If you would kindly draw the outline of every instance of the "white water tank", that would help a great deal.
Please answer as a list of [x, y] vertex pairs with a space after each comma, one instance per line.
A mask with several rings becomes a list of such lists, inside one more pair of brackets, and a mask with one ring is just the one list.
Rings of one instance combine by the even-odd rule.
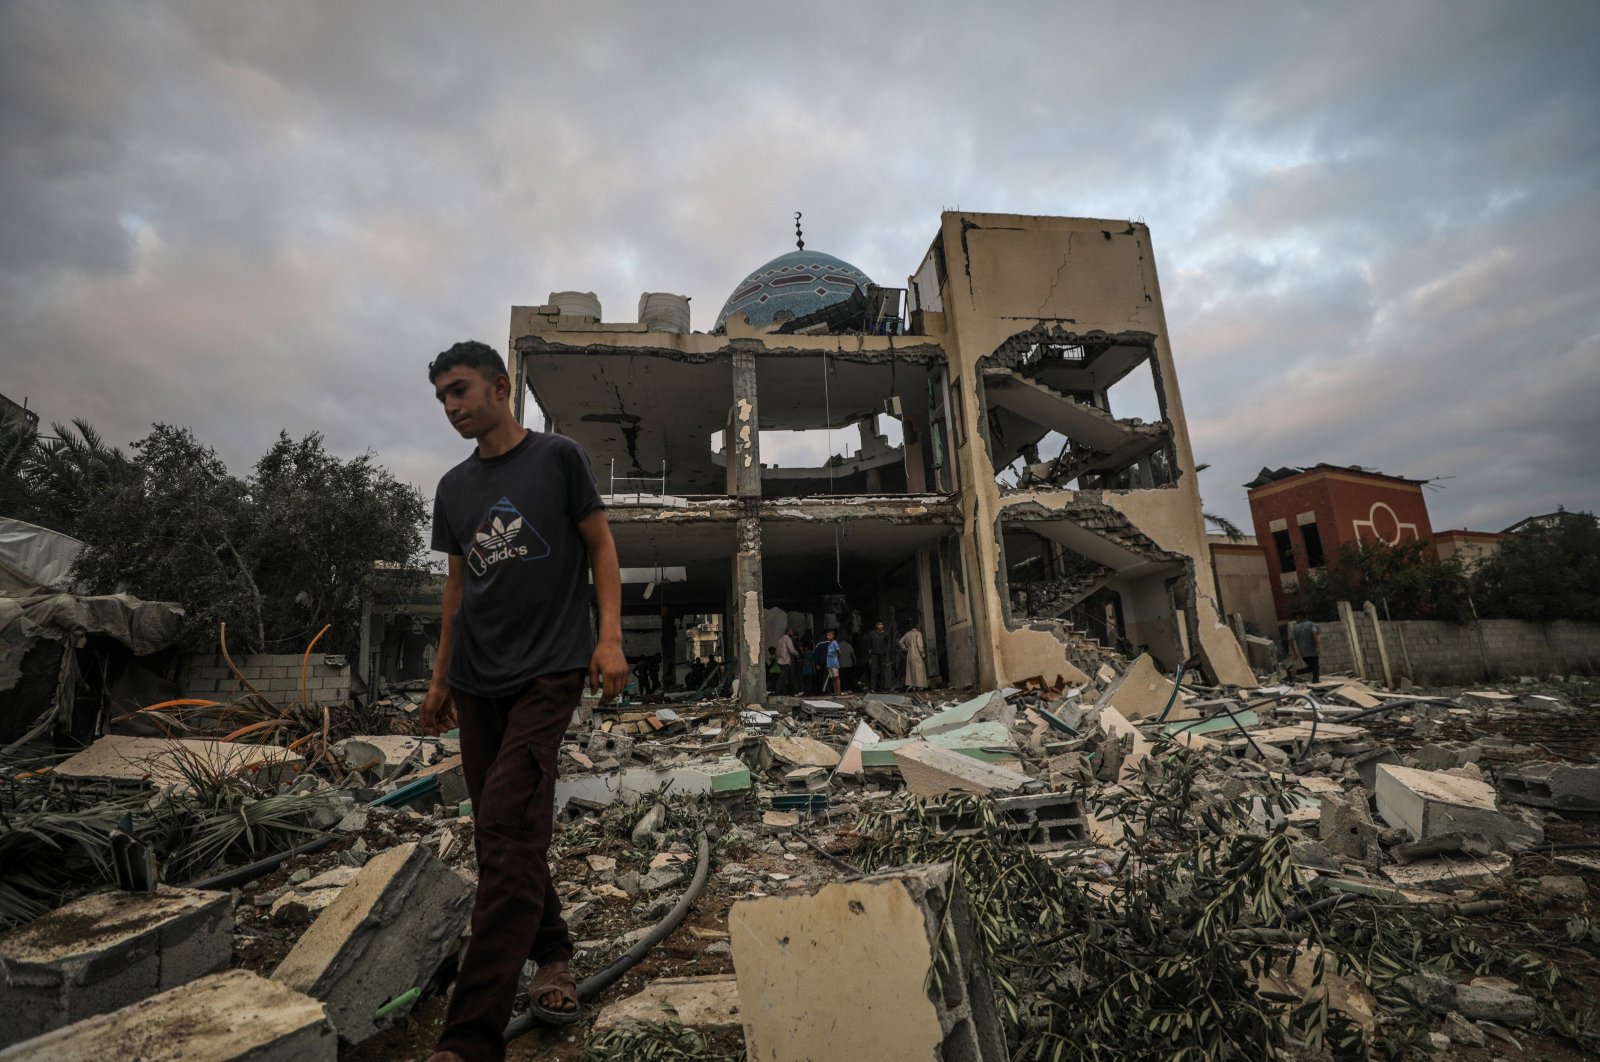
[[676, 333], [687, 333], [691, 330], [690, 319], [689, 297], [675, 294], [645, 292], [640, 297], [638, 308], [638, 321], [647, 326], [650, 331]]
[[592, 317], [598, 323], [601, 319], [601, 304], [594, 292], [564, 291], [566, 292], [553, 292], [549, 295], [548, 304], [556, 306], [562, 316]]

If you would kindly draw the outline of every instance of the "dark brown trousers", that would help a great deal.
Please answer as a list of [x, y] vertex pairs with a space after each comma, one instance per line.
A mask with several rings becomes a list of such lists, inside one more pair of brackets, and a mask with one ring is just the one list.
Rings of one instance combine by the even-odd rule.
[[457, 1053], [470, 1062], [498, 1062], [504, 1057], [503, 1030], [509, 1020], [524, 962], [569, 961], [573, 951], [547, 860], [553, 832], [554, 798], [559, 746], [581, 697], [585, 672], [580, 670], [541, 676], [519, 695], [486, 699], [452, 691], [460, 727], [463, 772], [473, 808], [479, 879], [468, 947], [463, 957], [438, 1048]]

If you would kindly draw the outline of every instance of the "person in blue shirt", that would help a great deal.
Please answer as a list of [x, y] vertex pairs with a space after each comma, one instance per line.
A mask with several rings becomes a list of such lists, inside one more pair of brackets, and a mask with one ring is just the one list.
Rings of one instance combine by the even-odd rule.
[[825, 638], [822, 644], [824, 653], [824, 663], [828, 680], [831, 684], [833, 693], [837, 696], [842, 692], [840, 672], [841, 664], [841, 653], [840, 644], [836, 638], [836, 632], [830, 629], [825, 634]]

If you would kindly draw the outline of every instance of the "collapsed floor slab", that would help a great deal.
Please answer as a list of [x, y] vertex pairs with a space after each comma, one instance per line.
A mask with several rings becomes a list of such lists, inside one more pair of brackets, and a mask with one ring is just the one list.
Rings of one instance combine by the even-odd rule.
[[174, 739], [107, 735], [55, 767], [52, 773], [62, 777], [151, 784], [159, 788], [189, 786], [188, 771], [225, 776], [274, 776], [296, 772], [303, 761], [298, 754], [283, 748], [199, 739]]
[[466, 925], [474, 891], [469, 881], [443, 865], [425, 847], [412, 842], [389, 850], [372, 859], [308, 929], [273, 973], [274, 980], [326, 1002], [329, 1016], [342, 1039], [356, 1044], [375, 1033], [374, 1016], [378, 1009], [410, 989], [423, 986], [458, 943]]

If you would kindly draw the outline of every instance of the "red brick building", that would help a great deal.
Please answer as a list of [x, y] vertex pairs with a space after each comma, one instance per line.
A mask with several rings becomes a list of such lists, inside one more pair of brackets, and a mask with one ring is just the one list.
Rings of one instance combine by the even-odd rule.
[[1349, 542], [1397, 544], [1420, 539], [1432, 541], [1432, 530], [1420, 481], [1354, 468], [1321, 464], [1308, 468], [1265, 469], [1246, 487], [1257, 540], [1266, 556], [1274, 602], [1280, 621], [1288, 619], [1289, 603], [1310, 570], [1322, 566]]

